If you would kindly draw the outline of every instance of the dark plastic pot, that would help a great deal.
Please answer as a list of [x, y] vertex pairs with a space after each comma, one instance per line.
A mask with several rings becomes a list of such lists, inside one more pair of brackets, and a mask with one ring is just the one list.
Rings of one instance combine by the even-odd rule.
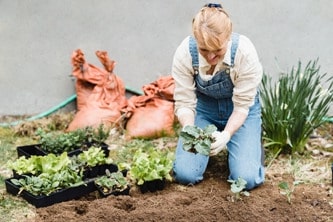
[[118, 166], [115, 164], [102, 164], [104, 165], [100, 165], [92, 167], [88, 167], [84, 170], [83, 174], [83, 178], [86, 179], [98, 177], [98, 176], [102, 176], [106, 174], [106, 170], [107, 168], [110, 172], [110, 173], [119, 171], [118, 170]]
[[40, 144], [32, 144], [34, 145], [18, 146], [17, 149], [17, 153], [18, 157], [25, 156], [27, 158], [31, 157], [32, 155], [41, 156], [47, 155], [47, 153], [42, 150], [41, 151]]
[[116, 196], [123, 195], [129, 195], [130, 190], [130, 186], [127, 186], [127, 188], [121, 191], [115, 191], [109, 190], [105, 190], [103, 187], [96, 185], [97, 187], [97, 189], [99, 193], [102, 197], [106, 197], [112, 195]]
[[106, 174], [106, 170], [109, 170], [110, 172], [110, 173], [119, 171], [118, 170], [118, 166], [115, 164], [102, 164], [104, 165], [100, 165], [98, 168], [98, 175], [101, 176], [105, 175]]
[[164, 180], [154, 180], [150, 181], [145, 181], [142, 185], [138, 185], [140, 189], [141, 193], [151, 192], [155, 192], [159, 190], [163, 190], [165, 187], [165, 185], [166, 181]]

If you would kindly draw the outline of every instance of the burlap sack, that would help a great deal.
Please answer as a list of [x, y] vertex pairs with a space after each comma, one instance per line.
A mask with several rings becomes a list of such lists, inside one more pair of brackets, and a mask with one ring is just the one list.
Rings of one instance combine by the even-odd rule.
[[102, 124], [106, 126], [112, 126], [119, 123], [122, 118], [121, 109], [127, 106], [127, 100], [125, 96], [125, 87], [122, 81], [113, 71], [116, 61], [110, 60], [106, 51], [98, 51], [95, 53], [105, 68], [103, 69], [88, 63], [85, 61], [83, 52], [79, 49], [73, 52], [72, 56], [73, 74], [76, 78], [77, 106], [78, 110], [73, 120], [70, 124], [67, 130], [70, 131], [89, 126], [96, 127]]
[[171, 76], [160, 77], [160, 78], [154, 82], [147, 85], [143, 86], [144, 95], [140, 96], [132, 96], [128, 101], [125, 113], [127, 113], [126, 134], [127, 138], [155, 138], [163, 136], [171, 136], [175, 134], [173, 127], [175, 118], [174, 113], [174, 103], [173, 99], [174, 81]]

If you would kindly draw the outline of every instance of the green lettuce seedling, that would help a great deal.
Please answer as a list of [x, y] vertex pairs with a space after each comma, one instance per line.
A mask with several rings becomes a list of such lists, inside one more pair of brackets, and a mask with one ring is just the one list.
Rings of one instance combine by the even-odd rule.
[[130, 167], [130, 174], [136, 181], [138, 185], [142, 185], [145, 181], [161, 180], [165, 179], [168, 180], [172, 180], [170, 173], [172, 166], [174, 157], [173, 153], [166, 150], [157, 149], [153, 147], [147, 147], [144, 149], [140, 148], [135, 152], [133, 156], [133, 160]]

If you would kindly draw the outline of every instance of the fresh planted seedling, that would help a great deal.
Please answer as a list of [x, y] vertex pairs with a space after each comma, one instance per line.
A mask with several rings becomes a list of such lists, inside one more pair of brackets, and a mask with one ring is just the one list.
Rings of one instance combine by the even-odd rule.
[[280, 187], [280, 192], [281, 194], [286, 196], [287, 200], [288, 203], [291, 204], [292, 195], [294, 191], [296, 186], [302, 183], [302, 181], [293, 181], [292, 186], [288, 186], [290, 185], [286, 182], [284, 181], [278, 184], [279, 189]]
[[189, 152], [196, 153], [200, 153], [200, 154], [208, 156], [210, 152], [211, 144], [212, 143], [214, 142], [214, 138], [212, 137], [212, 133], [217, 130], [216, 126], [212, 125], [208, 125], [206, 128], [202, 129], [196, 126], [185, 126], [183, 130], [180, 133], [180, 137], [183, 141], [183, 149]]
[[[230, 184], [231, 182], [231, 191], [234, 195], [235, 200], [241, 200], [241, 196], [249, 196], [250, 194], [249, 192], [245, 190], [247, 182], [247, 181], [240, 177], [236, 180], [227, 180]], [[231, 200], [234, 201], [234, 199]]]

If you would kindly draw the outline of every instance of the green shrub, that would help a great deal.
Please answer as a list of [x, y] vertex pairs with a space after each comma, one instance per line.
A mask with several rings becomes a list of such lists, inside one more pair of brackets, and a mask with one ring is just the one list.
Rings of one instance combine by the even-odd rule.
[[[327, 114], [332, 102], [333, 86], [333, 75], [325, 80], [326, 74], [321, 73], [318, 64], [318, 60], [310, 61], [302, 70], [302, 65], [299, 61], [297, 68], [293, 68], [290, 73], [282, 73], [277, 81], [272, 85], [272, 79], [268, 75], [264, 74], [260, 90], [262, 103], [263, 137], [265, 141], [265, 146], [273, 151], [277, 156], [280, 152], [291, 154], [304, 152], [304, 148], [307, 141], [314, 129], [323, 124], [324, 118]], [[323, 83], [328, 86], [325, 90]]]

